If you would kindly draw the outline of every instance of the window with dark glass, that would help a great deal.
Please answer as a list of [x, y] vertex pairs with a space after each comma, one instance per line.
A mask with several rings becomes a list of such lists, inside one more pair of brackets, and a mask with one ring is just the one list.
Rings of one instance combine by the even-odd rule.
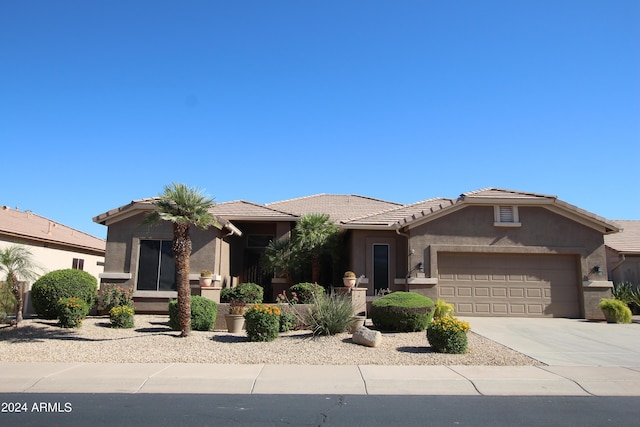
[[72, 264], [72, 269], [84, 270], [83, 269], [84, 263], [84, 259], [74, 258], [73, 257]]
[[137, 290], [164, 291], [169, 291], [176, 290], [175, 269], [175, 263], [172, 251], [172, 242], [165, 240], [140, 240], [140, 252], [138, 270]]

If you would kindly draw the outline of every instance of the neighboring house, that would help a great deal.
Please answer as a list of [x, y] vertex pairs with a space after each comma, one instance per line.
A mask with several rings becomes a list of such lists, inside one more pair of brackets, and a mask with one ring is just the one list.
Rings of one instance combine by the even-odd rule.
[[[55, 270], [74, 268], [84, 270], [99, 279], [103, 269], [105, 254], [105, 241], [93, 236], [66, 226], [28, 211], [20, 211], [3, 205], [0, 209], [0, 248], [5, 248], [17, 244], [26, 246], [31, 252], [36, 263], [43, 269], [43, 273]], [[25, 304], [25, 312], [28, 308], [28, 304]]]
[[627, 282], [640, 287], [640, 220], [616, 220], [615, 222], [622, 229], [620, 233], [605, 236], [605, 241], [607, 253], [607, 269], [609, 277], [615, 284]]
[[[300, 216], [311, 213], [327, 213], [344, 233], [346, 265], [323, 269], [320, 282], [325, 285], [338, 284], [342, 271], [334, 271], [343, 267], [365, 277], [362, 283], [370, 297], [386, 289], [418, 292], [433, 298], [442, 298], [456, 306], [459, 315], [583, 317], [598, 319], [603, 317], [597, 306], [600, 297], [610, 295], [611, 284], [605, 275], [606, 255], [603, 236], [618, 231], [618, 227], [605, 219], [561, 201], [554, 196], [490, 188], [463, 194], [456, 199], [438, 198], [407, 205], [354, 195], [316, 195], [262, 205], [245, 201], [222, 202], [213, 208], [222, 228], [192, 231], [193, 251], [191, 263], [193, 285], [197, 280], [197, 272], [205, 268], [213, 270], [220, 285], [234, 281], [260, 283], [272, 297], [271, 274], [261, 268], [260, 257], [269, 241], [289, 236]], [[142, 199], [97, 216], [94, 221], [108, 226], [106, 262], [102, 282], [120, 283], [133, 289], [140, 308], [147, 302], [159, 303], [153, 308], [166, 311], [166, 299], [176, 296], [171, 250], [171, 227], [167, 224], [152, 226], [142, 224], [145, 214], [153, 210], [152, 199]]]

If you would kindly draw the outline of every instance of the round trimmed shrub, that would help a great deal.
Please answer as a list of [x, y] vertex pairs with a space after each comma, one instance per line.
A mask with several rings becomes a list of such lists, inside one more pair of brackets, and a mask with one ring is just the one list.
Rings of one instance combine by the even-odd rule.
[[400, 332], [407, 332], [424, 331], [433, 318], [435, 304], [430, 298], [416, 293], [408, 292], [394, 292], [373, 301], [371, 311], [371, 319], [375, 327], [380, 330]]
[[221, 303], [228, 303], [232, 301], [244, 302], [248, 304], [261, 303], [263, 300], [264, 291], [262, 287], [254, 283], [247, 282], [249, 283], [241, 283], [232, 288], [225, 288], [221, 290]]
[[97, 281], [95, 277], [85, 271], [74, 269], [65, 269], [50, 272], [42, 276], [33, 284], [31, 292], [32, 305], [36, 313], [41, 317], [47, 319], [54, 319], [58, 317], [57, 305], [60, 298], [67, 298], [76, 297], [85, 301], [89, 309], [94, 305], [97, 293]]
[[440, 353], [461, 354], [466, 353], [468, 344], [467, 333], [470, 329], [469, 323], [460, 320], [454, 317], [445, 317], [436, 318], [427, 328], [427, 338], [433, 350]]
[[281, 309], [279, 332], [287, 332], [291, 330], [295, 329], [298, 323], [298, 317], [296, 313], [292, 307], [287, 306]]
[[317, 298], [325, 294], [325, 288], [319, 284], [303, 282], [304, 283], [299, 283], [290, 287], [286, 292], [287, 297], [289, 300], [293, 299], [293, 293], [295, 293], [299, 304], [313, 304]]
[[[198, 331], [210, 331], [214, 329], [216, 320], [218, 307], [215, 301], [196, 295], [191, 297], [191, 329]], [[174, 330], [180, 330], [180, 324], [178, 314], [177, 300], [171, 300], [169, 303], [169, 326]]]
[[60, 326], [66, 328], [75, 328], [81, 326], [82, 322], [89, 312], [89, 306], [83, 299], [76, 297], [68, 297], [66, 298], [60, 298], [57, 304], [57, 312]]
[[109, 311], [111, 327], [116, 328], [134, 328], [134, 315], [135, 313], [134, 308], [128, 305], [123, 305], [114, 307]]
[[280, 317], [282, 312], [279, 307], [273, 305], [255, 304], [244, 313], [246, 333], [249, 341], [254, 342], [265, 342], [275, 340], [278, 336], [280, 325]]

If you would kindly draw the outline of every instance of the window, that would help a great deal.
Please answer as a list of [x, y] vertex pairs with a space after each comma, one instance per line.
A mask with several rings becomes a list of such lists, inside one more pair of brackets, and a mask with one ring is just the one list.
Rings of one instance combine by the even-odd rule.
[[84, 259], [74, 258], [73, 257], [72, 264], [72, 269], [84, 270], [83, 269], [84, 263]]
[[137, 290], [154, 291], [176, 291], [175, 268], [175, 263], [172, 251], [172, 241], [164, 240], [140, 240], [140, 247], [137, 284]]
[[494, 226], [505, 226], [518, 227], [522, 225], [519, 221], [518, 210], [518, 206], [494, 206]]

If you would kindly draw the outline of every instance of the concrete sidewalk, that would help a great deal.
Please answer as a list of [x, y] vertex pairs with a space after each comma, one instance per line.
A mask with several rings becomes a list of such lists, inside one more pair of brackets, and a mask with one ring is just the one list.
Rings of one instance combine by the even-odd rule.
[[174, 393], [197, 394], [321, 394], [378, 395], [417, 395], [574, 396], [640, 396], [640, 367], [534, 366], [409, 366], [351, 365], [324, 366], [312, 365], [264, 365], [164, 364], [33, 363], [0, 362], [0, 393]]

